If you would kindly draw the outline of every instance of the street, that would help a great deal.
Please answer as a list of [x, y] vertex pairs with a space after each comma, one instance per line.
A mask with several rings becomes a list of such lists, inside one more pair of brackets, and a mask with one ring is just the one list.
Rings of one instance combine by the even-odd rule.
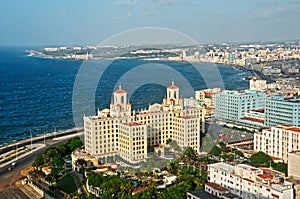
[[[46, 147], [44, 147], [38, 150], [31, 153], [24, 157], [17, 160], [16, 162], [16, 166], [12, 170], [8, 171], [8, 167], [12, 166], [11, 165], [7, 165], [2, 167], [0, 170], [0, 198], [3, 199], [9, 198], [10, 199], [19, 199], [23, 198], [27, 199], [28, 198], [16, 185], [15, 187], [15, 182], [23, 178], [23, 177], [20, 173], [22, 170], [30, 166], [32, 163], [37, 154], [40, 153], [53, 146], [67, 142], [68, 138], [69, 140], [71, 138], [67, 137], [65, 139], [57, 140], [56, 141], [50, 140], [46, 140]], [[43, 140], [42, 142], [39, 143], [43, 143]]]

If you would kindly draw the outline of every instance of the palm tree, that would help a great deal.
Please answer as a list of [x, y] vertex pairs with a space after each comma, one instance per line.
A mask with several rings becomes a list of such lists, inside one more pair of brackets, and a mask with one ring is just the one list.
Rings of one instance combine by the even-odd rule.
[[123, 182], [120, 187], [121, 192], [130, 193], [131, 193], [134, 188], [132, 183], [129, 181], [125, 181], [127, 182]]

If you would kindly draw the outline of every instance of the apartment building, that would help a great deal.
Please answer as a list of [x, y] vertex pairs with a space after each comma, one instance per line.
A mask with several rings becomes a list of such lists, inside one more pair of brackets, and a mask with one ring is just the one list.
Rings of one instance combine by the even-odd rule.
[[283, 124], [288, 124], [296, 126], [299, 126], [300, 122], [299, 112], [300, 110], [300, 98], [297, 97], [287, 98], [283, 96], [271, 96], [266, 100], [265, 113], [265, 125], [269, 127], [278, 125]]
[[230, 165], [225, 163], [216, 163], [208, 165], [208, 182], [214, 183], [228, 190], [233, 194], [238, 197], [250, 199], [265, 199], [269, 198], [288, 199], [293, 199], [293, 184], [284, 180], [285, 174], [268, 168], [257, 168], [247, 165], [243, 164], [239, 164], [235, 166]]
[[258, 151], [262, 151], [271, 156], [282, 159], [286, 164], [288, 161], [288, 153], [294, 151], [300, 150], [300, 127], [298, 127], [290, 125], [278, 125], [264, 130], [261, 132], [255, 133], [254, 138], [254, 150], [258, 152]]

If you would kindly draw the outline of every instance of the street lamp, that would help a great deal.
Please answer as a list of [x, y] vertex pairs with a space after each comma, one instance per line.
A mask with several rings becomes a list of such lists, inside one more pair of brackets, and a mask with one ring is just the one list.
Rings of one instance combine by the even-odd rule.
[[32, 144], [32, 130], [30, 129], [31, 142], [31, 153], [32, 151], [32, 147], [33, 149]]
[[18, 152], [18, 147], [17, 149], [18, 142], [16, 142], [16, 161], [18, 158], [17, 159]]
[[57, 134], [56, 130], [56, 126], [53, 126], [54, 130], [54, 136], [56, 139], [56, 132]]

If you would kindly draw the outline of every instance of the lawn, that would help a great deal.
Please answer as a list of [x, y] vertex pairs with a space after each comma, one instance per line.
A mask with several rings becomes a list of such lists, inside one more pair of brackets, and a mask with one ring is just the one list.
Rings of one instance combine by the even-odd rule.
[[59, 189], [68, 194], [72, 194], [77, 193], [77, 188], [75, 183], [72, 177], [68, 174], [67, 174], [61, 179], [60, 179], [57, 185]]

